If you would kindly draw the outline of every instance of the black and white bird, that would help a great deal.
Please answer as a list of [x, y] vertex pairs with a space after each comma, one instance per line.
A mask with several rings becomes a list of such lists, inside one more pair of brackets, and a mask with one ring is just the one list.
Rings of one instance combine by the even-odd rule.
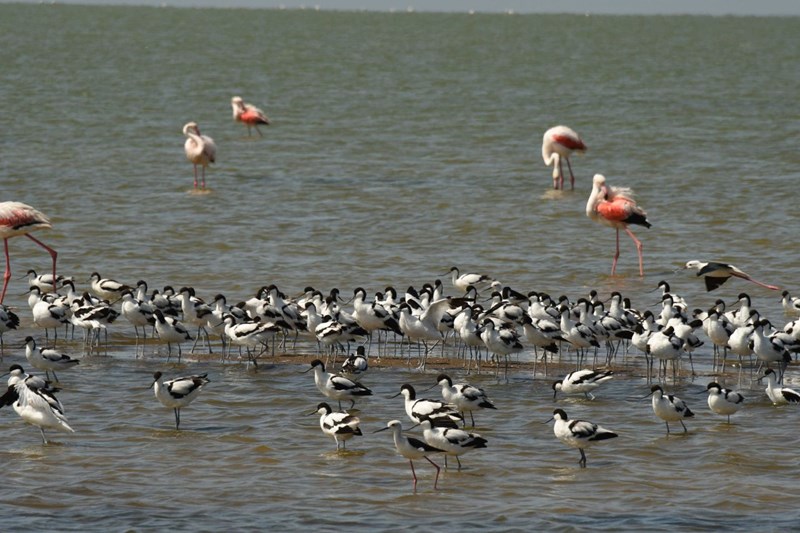
[[581, 467], [586, 467], [586, 458], [584, 449], [593, 444], [594, 442], [616, 438], [618, 434], [591, 422], [576, 419], [570, 420], [564, 410], [560, 409], [555, 409], [552, 417], [548, 422], [554, 420], [554, 434], [560, 441], [569, 446], [579, 449], [581, 457], [579, 463]]
[[792, 389], [786, 387], [782, 387], [778, 384], [777, 375], [771, 368], [765, 371], [763, 378], [767, 379], [767, 386], [765, 390], [767, 395], [774, 405], [793, 404], [800, 403], [800, 393]]
[[79, 360], [52, 349], [37, 348], [35, 340], [31, 336], [27, 336], [25, 340], [26, 359], [33, 367], [46, 372], [46, 376], [49, 380], [49, 372], [52, 371], [55, 380], [59, 381], [55, 372], [72, 368], [79, 364]]
[[18, 315], [9, 309], [6, 305], [0, 304], [0, 360], [4, 354], [4, 347], [3, 334], [8, 331], [14, 330], [19, 326], [20, 322]]
[[590, 369], [582, 369], [568, 374], [562, 379], [554, 382], [552, 386], [554, 393], [554, 400], [558, 392], [570, 395], [584, 394], [587, 399], [594, 400], [595, 398], [592, 392], [606, 382], [610, 380], [614, 377], [613, 371], [606, 371]]
[[472, 425], [474, 428], [475, 424], [473, 412], [480, 409], [497, 409], [491, 401], [485, 391], [481, 388], [465, 383], [458, 383], [454, 384], [451, 378], [445, 374], [438, 374], [436, 385], [441, 386], [441, 390], [444, 401], [448, 404], [454, 405], [457, 410], [461, 413], [463, 419], [464, 413], [469, 412]]
[[153, 374], [154, 380], [152, 384], [156, 398], [166, 407], [174, 409], [176, 429], [179, 429], [180, 421], [180, 409], [189, 405], [198, 395], [204, 386], [211, 381], [207, 378], [207, 374], [196, 375], [180, 377], [165, 381], [162, 372], [158, 371]]
[[456, 456], [459, 471], [461, 467], [459, 456], [471, 450], [487, 447], [487, 440], [476, 433], [472, 433], [461, 429], [455, 428], [434, 426], [430, 419], [425, 419], [419, 424], [423, 432], [423, 436], [426, 443], [445, 452], [445, 467], [447, 467], [447, 456]]
[[169, 316], [165, 316], [160, 309], [156, 309], [153, 314], [155, 321], [155, 329], [160, 340], [168, 344], [168, 360], [171, 355], [171, 347], [174, 342], [178, 347], [178, 361], [180, 362], [182, 353], [181, 346], [182, 342], [193, 340], [187, 328], [177, 319]]
[[64, 432], [74, 432], [68, 423], [62, 404], [54, 395], [57, 389], [50, 388], [49, 383], [40, 377], [26, 374], [20, 365], [15, 364], [10, 367], [7, 391], [0, 398], [0, 406], [11, 405], [17, 414], [27, 423], [39, 427], [44, 444], [48, 443], [44, 430], [53, 429]]
[[793, 316], [797, 317], [800, 316], [800, 297], [792, 297], [788, 291], [784, 290], [782, 293], [782, 298], [781, 303], [785, 314], [789, 316]]
[[112, 301], [119, 299], [124, 291], [129, 290], [133, 292], [134, 288], [112, 279], [104, 278], [97, 272], [93, 272], [89, 277], [91, 291], [97, 296], [102, 299]]
[[416, 489], [417, 479], [413, 463], [413, 459], [419, 459], [424, 458], [436, 468], [436, 475], [434, 483], [434, 489], [438, 488], [438, 480], [440, 472], [440, 466], [430, 459], [429, 455], [444, 453], [444, 451], [414, 437], [403, 435], [402, 423], [398, 420], [392, 420], [388, 422], [386, 427], [377, 430], [372, 433], [375, 433], [388, 430], [392, 431], [395, 446], [397, 453], [408, 459], [412, 471], [413, 483], [414, 488]]
[[708, 403], [709, 409], [713, 412], [727, 417], [728, 424], [730, 422], [730, 415], [734, 414], [740, 410], [744, 405], [745, 397], [739, 393], [722, 387], [717, 382], [711, 382], [707, 385], [708, 399]]
[[358, 346], [355, 354], [351, 354], [342, 364], [341, 369], [341, 374], [357, 382], [363, 374], [367, 372], [368, 368], [368, 358], [365, 352], [364, 346]]
[[439, 400], [425, 399], [416, 397], [416, 392], [413, 386], [407, 383], [402, 385], [399, 393], [395, 394], [392, 398], [402, 395], [404, 399], [405, 410], [411, 421], [417, 424], [427, 420], [438, 426], [457, 427], [457, 422], [463, 422], [463, 418], [454, 405]]
[[698, 277], [703, 276], [707, 291], [711, 291], [717, 288], [726, 282], [729, 278], [734, 277], [741, 278], [768, 289], [775, 290], [779, 290], [779, 287], [763, 283], [752, 278], [752, 277], [733, 265], [719, 262], [703, 262], [696, 260], [690, 260], [685, 265], [684, 269], [696, 269]]
[[469, 273], [461, 274], [457, 267], [453, 266], [445, 275], [450, 274], [452, 285], [458, 290], [465, 293], [470, 286], [474, 287], [479, 291], [489, 286], [494, 281], [490, 276], [481, 274]]
[[318, 404], [317, 409], [309, 414], [320, 414], [320, 427], [324, 433], [332, 437], [336, 441], [337, 451], [341, 448], [345, 448], [346, 441], [353, 437], [362, 435], [359, 425], [360, 421], [358, 417], [349, 414], [345, 412], [333, 412], [332, 408], [325, 401]]
[[311, 362], [311, 367], [304, 372], [314, 371], [314, 378], [317, 389], [324, 395], [329, 398], [338, 402], [341, 410], [341, 400], [349, 400], [351, 403], [351, 410], [355, 404], [355, 399], [359, 397], [372, 395], [372, 391], [365, 386], [343, 376], [326, 372], [324, 364], [321, 360], [316, 359]]
[[673, 395], [666, 395], [660, 385], [653, 385], [651, 388], [651, 393], [646, 396], [652, 396], [652, 407], [656, 416], [664, 420], [667, 428], [667, 434], [670, 434], [669, 425], [669, 421], [679, 421], [684, 429], [684, 433], [688, 431], [682, 419], [694, 417], [694, 413], [689, 408], [683, 400]]

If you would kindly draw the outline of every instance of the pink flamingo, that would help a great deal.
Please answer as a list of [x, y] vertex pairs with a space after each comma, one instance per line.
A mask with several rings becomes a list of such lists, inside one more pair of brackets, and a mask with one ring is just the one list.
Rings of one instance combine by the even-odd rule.
[[213, 139], [207, 136], [201, 134], [197, 123], [193, 122], [189, 122], [183, 128], [183, 132], [187, 137], [184, 147], [187, 159], [193, 164], [194, 170], [194, 188], [197, 188], [197, 168], [199, 164], [202, 168], [202, 179], [201, 188], [205, 188], [205, 170], [208, 165], [215, 162], [216, 150], [216, 145]]
[[31, 235], [30, 232], [40, 229], [48, 229], [52, 227], [48, 217], [36, 209], [24, 203], [11, 201], [0, 202], [0, 235], [4, 242], [6, 265], [3, 287], [0, 297], [0, 305], [3, 301], [6, 293], [8, 283], [11, 276], [10, 261], [8, 249], [8, 238], [24, 235], [48, 251], [52, 258], [53, 264], [53, 289], [55, 293], [56, 267], [57, 252]]
[[571, 189], [574, 190], [574, 177], [569, 160], [569, 157], [573, 151], [581, 152], [585, 152], [587, 148], [577, 133], [567, 126], [559, 125], [547, 130], [543, 136], [542, 149], [542, 156], [546, 166], [553, 165], [553, 183], [554, 189], [559, 189], [563, 190], [563, 181], [564, 183], [562, 160], [566, 160], [571, 180]]
[[593, 220], [616, 229], [616, 250], [613, 261], [611, 274], [614, 275], [618, 258], [620, 253], [619, 246], [619, 230], [623, 229], [633, 240], [636, 246], [638, 254], [640, 276], [644, 276], [643, 267], [642, 244], [628, 227], [629, 224], [637, 224], [648, 228], [652, 225], [647, 221], [646, 212], [638, 206], [632, 197], [631, 189], [607, 186], [605, 176], [596, 173], [593, 179], [593, 189], [586, 206], [586, 215]]
[[251, 127], [255, 127], [260, 137], [263, 136], [258, 127], [259, 124], [269, 125], [270, 121], [266, 114], [260, 109], [250, 104], [244, 102], [242, 98], [238, 96], [234, 96], [231, 100], [233, 111], [233, 120], [244, 123], [248, 129], [248, 136], [251, 136]]

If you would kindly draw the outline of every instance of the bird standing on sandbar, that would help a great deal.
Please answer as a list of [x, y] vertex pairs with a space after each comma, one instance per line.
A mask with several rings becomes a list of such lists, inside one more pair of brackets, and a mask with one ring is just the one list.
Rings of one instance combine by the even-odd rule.
[[696, 269], [698, 277], [703, 275], [707, 293], [719, 287], [723, 284], [731, 277], [741, 278], [768, 289], [773, 290], [779, 290], [779, 287], [761, 282], [754, 279], [734, 265], [718, 262], [703, 262], [696, 260], [691, 260], [686, 263], [684, 269]]
[[205, 135], [201, 134], [197, 123], [193, 122], [189, 122], [183, 126], [183, 133], [187, 138], [184, 145], [185, 153], [188, 160], [193, 164], [194, 174], [194, 189], [198, 188], [197, 171], [198, 164], [202, 169], [201, 189], [205, 189], [205, 170], [210, 164], [215, 162], [216, 156], [216, 145], [213, 139]]
[[48, 217], [36, 209], [24, 203], [12, 201], [0, 202], [0, 236], [3, 240], [6, 263], [2, 293], [0, 293], [0, 305], [3, 301], [6, 293], [8, 283], [11, 276], [10, 261], [8, 249], [8, 239], [18, 236], [24, 235], [46, 250], [51, 255], [53, 266], [52, 272], [53, 286], [53, 292], [56, 292], [55, 282], [56, 278], [56, 268], [57, 252], [30, 234], [30, 232], [40, 229], [51, 229], [52, 225]]
[[242, 98], [238, 96], [233, 96], [231, 102], [233, 113], [233, 119], [246, 125], [248, 129], [248, 136], [251, 136], [251, 128], [254, 126], [260, 137], [264, 136], [258, 128], [259, 124], [269, 125], [270, 121], [266, 114], [260, 109], [248, 103], [245, 103]]
[[582, 153], [586, 151], [587, 147], [576, 132], [567, 126], [560, 125], [551, 128], [546, 131], [543, 137], [542, 148], [542, 156], [546, 166], [553, 165], [553, 188], [559, 190], [563, 190], [564, 181], [563, 172], [563, 161], [567, 162], [570, 177], [571, 189], [574, 190], [574, 177], [569, 160], [569, 158], [573, 151]]
[[586, 206], [586, 213], [588, 218], [616, 229], [616, 251], [613, 260], [611, 274], [614, 275], [619, 255], [619, 230], [623, 229], [632, 239], [636, 246], [638, 255], [640, 276], [644, 277], [643, 266], [642, 244], [628, 227], [629, 224], [636, 224], [650, 228], [652, 224], [648, 222], [646, 212], [636, 204], [633, 198], [633, 193], [629, 188], [612, 187], [607, 185], [605, 176], [596, 173], [593, 180], [593, 189]]

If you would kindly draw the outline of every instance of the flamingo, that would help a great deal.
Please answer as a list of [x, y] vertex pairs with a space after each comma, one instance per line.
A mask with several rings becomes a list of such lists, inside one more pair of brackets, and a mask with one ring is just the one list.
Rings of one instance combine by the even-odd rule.
[[614, 275], [619, 255], [619, 230], [623, 229], [632, 239], [636, 246], [638, 255], [640, 276], [644, 276], [643, 267], [642, 244], [628, 227], [629, 224], [636, 224], [650, 228], [651, 224], [647, 220], [646, 212], [632, 199], [633, 192], [627, 188], [614, 187], [606, 185], [606, 177], [600, 174], [596, 174], [593, 179], [593, 189], [586, 206], [586, 215], [593, 220], [616, 229], [616, 251], [613, 260], [611, 274]]
[[266, 114], [260, 109], [250, 104], [244, 102], [242, 98], [238, 96], [234, 96], [231, 100], [231, 104], [233, 109], [233, 119], [246, 125], [248, 129], [248, 136], [251, 136], [251, 126], [255, 128], [261, 138], [263, 135], [258, 127], [259, 124], [269, 125], [270, 121]]
[[202, 175], [201, 188], [205, 189], [205, 169], [211, 163], [215, 163], [216, 149], [216, 145], [213, 139], [205, 135], [201, 134], [197, 123], [193, 122], [189, 122], [183, 126], [183, 132], [187, 139], [184, 145], [186, 157], [193, 164], [194, 172], [194, 188], [197, 189], [197, 169], [198, 165], [202, 166]]
[[574, 176], [569, 161], [569, 157], [573, 151], [581, 152], [585, 152], [587, 148], [578, 134], [573, 130], [567, 126], [559, 125], [549, 129], [544, 133], [542, 145], [542, 156], [546, 166], [553, 165], [553, 185], [554, 189], [563, 189], [563, 167], [562, 160], [566, 160], [571, 178], [571, 189], [574, 190]]
[[24, 203], [12, 201], [0, 202], [0, 236], [3, 240], [6, 263], [2, 293], [0, 293], [0, 305], [3, 301], [6, 293], [8, 283], [11, 276], [10, 261], [8, 249], [8, 239], [18, 236], [24, 235], [46, 250], [52, 256], [53, 268], [52, 274], [53, 284], [53, 292], [56, 292], [55, 282], [56, 278], [56, 268], [57, 252], [30, 234], [30, 232], [40, 229], [51, 229], [52, 225], [48, 217], [36, 209]]
[[771, 290], [779, 290], [779, 287], [761, 282], [754, 279], [734, 265], [717, 262], [703, 262], [696, 260], [691, 260], [686, 263], [684, 269], [697, 269], [697, 276], [704, 276], [704, 281], [706, 286], [707, 292], [714, 290], [726, 282], [731, 277], [737, 277], [751, 282], [755, 284]]

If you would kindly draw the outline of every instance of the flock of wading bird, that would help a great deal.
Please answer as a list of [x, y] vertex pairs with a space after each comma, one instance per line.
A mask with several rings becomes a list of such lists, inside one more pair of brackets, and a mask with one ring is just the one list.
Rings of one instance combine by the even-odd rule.
[[[412, 348], [417, 348], [419, 370], [425, 370], [428, 355], [439, 345], [463, 360], [468, 372], [486, 356], [497, 368], [527, 348], [533, 351], [534, 368], [541, 360], [546, 376], [548, 359], [574, 351], [576, 369], [553, 383], [554, 399], [559, 393], [594, 398], [593, 392], [615, 374], [598, 366], [610, 367], [618, 355], [634, 348], [645, 354], [648, 380], [659, 360], [658, 376], [667, 379], [669, 363], [675, 380], [681, 360], [707, 341], [714, 345], [714, 366], [723, 369], [731, 355], [739, 359], [739, 375], [747, 364], [768, 382], [766, 393], [774, 404], [800, 402], [800, 394], [782, 386], [782, 377], [792, 353], [800, 349], [800, 300], [783, 291], [781, 311], [793, 318], [777, 329], [753, 305], [745, 292], [729, 310], [721, 299], [708, 310], [693, 309], [663, 281], [655, 288], [661, 291], [661, 312], [638, 311], [617, 291], [603, 302], [594, 291], [572, 302], [564, 295], [554, 301], [548, 294], [533, 291], [523, 294], [485, 275], [462, 273], [455, 266], [447, 273], [458, 296], [447, 296], [440, 280], [417, 289], [410, 287], [401, 295], [391, 286], [369, 298], [366, 290], [358, 287], [346, 303], [335, 288], [326, 294], [309, 287], [298, 297], [289, 298], [274, 285], [261, 287], [253, 297], [230, 306], [220, 293], [209, 304], [197, 297], [192, 287], [148, 291], [146, 282], [129, 285], [91, 273], [86, 292], [77, 292], [74, 279], [27, 270], [31, 329], [45, 329], [45, 343], [52, 337], [53, 347], [39, 347], [32, 333], [25, 338], [27, 364], [46, 373], [44, 378], [26, 373], [20, 364], [11, 365], [7, 391], [0, 399], [0, 405], [11, 405], [25, 421], [39, 427], [45, 443], [45, 428], [72, 432], [49, 375], [59, 384], [57, 373], [77, 367], [79, 360], [55, 349], [60, 328], [67, 325], [84, 329], [85, 354], [90, 354], [108, 331], [119, 326], [119, 315], [133, 327], [138, 348], [145, 345], [148, 333], [167, 346], [167, 360], [175, 344], [180, 361], [182, 343], [194, 341], [193, 354], [202, 340], [211, 354], [210, 335], [218, 335], [225, 360], [238, 348], [238, 358], [254, 365], [266, 354], [274, 354], [278, 340], [286, 351], [301, 337], [317, 343], [319, 355], [309, 366], [318, 390], [328, 399], [311, 412], [319, 416], [320, 429], [334, 439], [338, 450], [351, 438], [362, 434], [357, 414], [341, 410], [341, 401], [350, 401], [351, 412], [356, 400], [373, 392], [359, 380], [369, 369], [369, 350], [389, 358], [392, 345], [411, 367]], [[434, 386], [440, 385], [443, 399], [420, 398], [411, 383], [400, 387], [409, 420], [422, 429], [423, 440], [404, 434], [401, 421], [391, 420], [384, 429], [391, 430], [398, 453], [410, 460], [415, 484], [414, 459], [426, 459], [436, 467], [436, 488], [440, 467], [431, 458], [438, 454], [455, 457], [460, 469], [462, 453], [487, 446], [487, 439], [466, 428], [467, 412], [474, 428], [474, 411], [496, 408], [484, 390], [439, 373]], [[180, 410], [194, 400], [209, 380], [205, 373], [166, 380], [162, 372], [154, 372], [152, 388], [158, 401], [174, 410], [176, 430], [180, 428]], [[580, 466], [586, 466], [585, 448], [598, 441], [614, 438], [617, 434], [588, 421], [571, 420], [562, 408], [553, 411], [555, 437], [581, 451]], [[653, 413], [665, 421], [668, 434], [670, 422], [680, 422], [695, 415], [681, 399], [665, 393], [661, 383], [651, 387]], [[711, 291], [733, 276], [767, 287], [731, 265], [689, 261], [685, 268], [695, 268]], [[708, 384], [708, 406], [713, 412], [729, 417], [742, 407], [745, 397], [714, 382]], [[0, 309], [0, 333], [20, 327], [20, 318], [13, 310], [3, 305]], [[346, 357], [335, 374], [325, 370], [336, 365], [336, 354], [348, 354], [351, 343], [357, 343], [357, 352]], [[7, 268], [5, 291], [11, 271]]]
[[[27, 272], [32, 327], [53, 332], [53, 347], [38, 347], [34, 335], [26, 335], [25, 348], [28, 364], [45, 372], [45, 378], [28, 374], [18, 363], [10, 366], [7, 392], [0, 399], [0, 406], [9, 405], [28, 423], [38, 426], [45, 444], [45, 428], [72, 432], [48, 374], [76, 367], [79, 360], [56, 350], [57, 332], [62, 325], [83, 328], [86, 353], [90, 353], [121, 314], [134, 328], [137, 344], [146, 342], [148, 328], [167, 347], [169, 360], [175, 343], [181, 361], [181, 344], [193, 340], [192, 353], [203, 338], [211, 354], [210, 332], [220, 337], [223, 359], [230, 356], [233, 345], [256, 369], [259, 358], [276, 347], [277, 337], [285, 350], [301, 336], [314, 339], [327, 360], [315, 359], [309, 369], [321, 394], [338, 403], [338, 411], [322, 401], [311, 414], [319, 414], [321, 429], [343, 447], [348, 439], [361, 434], [359, 417], [341, 410], [341, 402], [373, 394], [359, 380], [369, 367], [367, 352], [376, 336], [378, 354], [388, 355], [389, 334], [400, 337], [400, 354], [407, 343], [409, 367], [414, 342], [419, 350], [419, 369], [425, 370], [427, 357], [435, 347], [453, 337], [452, 350], [467, 362], [468, 373], [474, 360], [479, 370], [483, 352], [498, 366], [527, 347], [534, 351], [534, 364], [543, 359], [546, 376], [548, 355], [574, 350], [577, 369], [552, 384], [554, 393], [577, 394], [593, 399], [592, 392], [614, 376], [612, 371], [595, 369], [603, 346], [605, 366], [611, 365], [620, 350], [634, 347], [645, 354], [648, 380], [652, 377], [654, 363], [659, 360], [659, 376], [666, 377], [669, 362], [675, 379], [679, 362], [704, 343], [700, 332], [714, 345], [714, 366], [723, 368], [730, 353], [739, 359], [740, 376], [746, 357], [768, 383], [765, 394], [775, 404], [800, 402], [798, 393], [781, 385], [792, 352], [800, 351], [800, 325], [796, 318], [777, 328], [752, 307], [748, 294], [740, 293], [736, 308], [728, 310], [721, 299], [708, 310], [692, 309], [662, 281], [662, 312], [638, 312], [618, 291], [602, 302], [594, 291], [572, 303], [565, 295], [555, 301], [547, 294], [533, 291], [523, 294], [485, 275], [462, 273], [455, 266], [447, 273], [460, 296], [445, 296], [441, 280], [400, 294], [390, 286], [370, 299], [362, 287], [343, 305], [337, 288], [326, 294], [309, 287], [297, 298], [288, 298], [274, 285], [262, 287], [254, 297], [233, 306], [219, 293], [209, 304], [197, 297], [192, 287], [149, 291], [145, 281], [130, 286], [92, 272], [87, 292], [76, 292], [74, 279], [56, 275], [57, 252], [30, 234], [51, 227], [49, 219], [35, 208], [19, 202], [1, 202], [0, 231], [5, 247], [6, 268], [0, 303], [0, 351], [3, 333], [21, 325], [17, 313], [2, 304], [11, 276], [7, 239], [23, 235], [48, 251], [52, 258], [52, 273]], [[442, 400], [419, 399], [413, 386], [405, 383], [400, 390], [408, 417], [422, 429], [424, 440], [404, 435], [401, 421], [391, 420], [383, 430], [391, 430], [398, 453], [409, 459], [416, 487], [413, 459], [424, 458], [436, 467], [436, 488], [440, 467], [429, 458], [439, 453], [457, 458], [469, 450], [486, 447], [487, 439], [466, 430], [466, 412], [475, 426], [473, 411], [496, 408], [483, 390], [440, 374], [435, 383], [441, 386]], [[629, 229], [628, 224], [651, 225], [627, 188], [610, 187], [598, 173], [586, 208], [587, 216], [617, 229], [617, 246], [611, 270], [614, 274], [619, 253], [619, 229], [625, 230], [635, 242], [643, 275], [642, 245]], [[154, 372], [152, 388], [158, 401], [174, 410], [176, 429], [180, 428], [180, 410], [194, 400], [209, 380], [206, 374], [164, 379], [162, 372]], [[563, 188], [563, 161], [567, 161], [573, 189], [574, 181], [568, 155], [587, 149], [578, 135], [563, 125], [546, 132], [541, 150], [546, 164], [553, 165], [554, 188]], [[585, 447], [618, 435], [588, 421], [570, 420], [563, 409], [553, 410], [554, 436], [581, 452], [580, 466], [586, 466]], [[216, 145], [191, 122], [184, 127], [186, 156], [194, 166], [196, 188], [201, 167], [200, 187], [205, 189], [205, 168], [215, 160]], [[733, 276], [776, 291], [778, 287], [760, 282], [731, 264], [688, 261], [684, 268], [695, 269], [711, 292]], [[665, 393], [661, 385], [651, 386], [653, 412], [668, 425], [694, 416], [684, 401]], [[728, 418], [742, 407], [745, 397], [712, 381], [707, 387], [709, 409]], [[251, 128], [270, 123], [262, 111], [233, 97], [234, 118]], [[325, 372], [331, 355], [348, 352], [352, 342], [359, 343], [357, 352], [344, 359], [340, 373]], [[785, 315], [800, 316], [800, 301], [784, 290], [781, 301]], [[593, 368], [582, 368], [591, 353]]]

